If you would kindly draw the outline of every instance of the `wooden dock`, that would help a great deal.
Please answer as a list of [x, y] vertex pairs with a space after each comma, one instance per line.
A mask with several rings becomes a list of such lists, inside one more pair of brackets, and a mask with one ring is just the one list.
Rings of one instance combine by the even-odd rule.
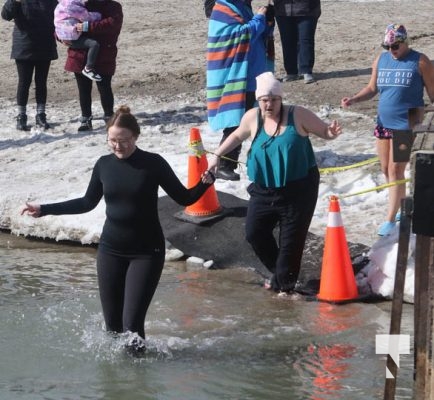
[[[434, 323], [434, 106], [428, 106], [425, 110], [425, 115], [422, 123], [415, 125], [411, 132], [402, 132], [394, 146], [394, 155], [397, 161], [409, 160], [411, 172], [410, 196], [402, 201], [400, 230], [394, 292], [392, 306], [390, 334], [395, 335], [400, 334], [401, 319], [405, 278], [407, 263], [410, 229], [416, 236], [415, 264], [414, 313], [414, 383], [413, 398], [419, 400], [429, 400], [434, 399], [433, 351], [434, 345], [433, 339]], [[389, 400], [395, 399], [396, 380], [398, 368], [389, 355], [387, 361], [387, 368], [392, 372], [396, 379], [386, 379], [384, 399]]]

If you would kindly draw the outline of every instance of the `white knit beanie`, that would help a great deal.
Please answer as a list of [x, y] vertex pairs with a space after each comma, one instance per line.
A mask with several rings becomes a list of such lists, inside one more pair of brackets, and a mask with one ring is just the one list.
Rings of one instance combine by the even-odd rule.
[[256, 100], [263, 96], [273, 95], [282, 97], [283, 95], [282, 85], [280, 81], [276, 79], [272, 72], [265, 72], [256, 77], [257, 87], [256, 92]]

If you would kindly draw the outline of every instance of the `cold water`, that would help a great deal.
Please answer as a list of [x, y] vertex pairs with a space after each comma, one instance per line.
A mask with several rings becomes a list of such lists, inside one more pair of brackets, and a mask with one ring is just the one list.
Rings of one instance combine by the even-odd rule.
[[[146, 321], [147, 353], [139, 359], [124, 352], [125, 335], [114, 337], [104, 332], [96, 281], [94, 261], [95, 249], [37, 242], [2, 233], [0, 239], [0, 399], [56, 400], [65, 399], [155, 399], [164, 400], [247, 399], [252, 400], [305, 399], [382, 399], [385, 371], [385, 355], [375, 354], [375, 335], [388, 333], [390, 320], [390, 303], [371, 304], [357, 303], [339, 306], [315, 301], [292, 301], [279, 298], [260, 287], [261, 279], [252, 271], [239, 269], [221, 270], [190, 269], [182, 262], [167, 264]], [[397, 399], [411, 399], [413, 354], [400, 357]], [[403, 333], [412, 334], [412, 306], [405, 305], [402, 328]]]

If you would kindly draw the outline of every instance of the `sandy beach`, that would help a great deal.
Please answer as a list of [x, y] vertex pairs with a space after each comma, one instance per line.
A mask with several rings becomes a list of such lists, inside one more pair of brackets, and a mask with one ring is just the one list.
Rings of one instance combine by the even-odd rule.
[[[163, 134], [170, 133], [186, 135], [190, 125], [198, 123], [207, 131], [205, 95], [207, 24], [202, 0], [154, 2], [138, 0], [123, 2], [124, 22], [119, 42], [118, 68], [113, 80], [116, 105], [129, 104], [143, 125], [143, 147], [163, 151], [172, 164], [176, 155], [187, 154], [188, 148], [179, 145], [180, 139]], [[372, 137], [377, 100], [357, 104], [348, 111], [339, 110], [340, 99], [344, 96], [354, 94], [368, 83], [372, 61], [381, 50], [380, 45], [386, 25], [392, 22], [402, 23], [407, 27], [413, 47], [434, 59], [434, 33], [430, 17], [434, 12], [434, 4], [431, 0], [411, 1], [323, 1], [316, 37], [316, 61], [314, 72], [317, 82], [306, 86], [302, 81], [284, 83], [284, 101], [305, 106], [325, 117], [340, 119], [346, 134], [340, 140], [326, 143], [313, 139], [320, 165], [331, 156], [339, 165], [375, 155], [375, 143]], [[66, 159], [84, 156], [80, 151], [83, 145], [87, 147], [86, 158], [90, 160], [99, 155], [92, 137], [77, 135], [76, 129], [80, 112], [74, 75], [63, 70], [66, 48], [59, 46], [59, 59], [52, 63], [49, 76], [47, 114], [54, 127], [46, 136], [37, 131], [19, 132], [15, 130], [15, 98], [17, 79], [14, 61], [9, 59], [13, 24], [1, 19], [0, 72], [2, 76], [0, 111], [3, 117], [0, 135], [3, 151], [3, 182], [10, 187], [2, 198], [1, 227], [9, 229], [17, 218], [17, 207], [27, 198], [37, 199], [41, 185], [47, 185], [45, 191], [51, 200], [59, 194], [52, 187], [53, 180], [62, 175]], [[358, 199], [345, 205], [345, 217], [348, 240], [371, 245], [378, 239], [376, 228], [384, 217], [385, 191], [373, 200]], [[340, 186], [349, 190], [365, 179], [364, 185], [374, 186], [384, 183], [378, 165], [374, 165], [359, 173], [324, 177], [324, 195]], [[70, 175], [68, 190], [75, 194], [81, 193], [87, 182], [88, 162], [75, 171], [68, 169], [65, 173]], [[311, 231], [323, 235], [326, 224], [326, 202], [319, 202]], [[276, 27], [276, 73], [278, 77], [284, 75], [279, 34]], [[220, 180], [216, 189], [231, 193], [239, 193], [240, 189]], [[208, 134], [206, 146], [213, 148], [219, 142], [219, 134]], [[29, 102], [29, 117], [33, 122], [34, 102], [34, 91], [32, 86]], [[98, 119], [99, 97], [94, 89], [94, 111]], [[96, 134], [103, 133], [102, 120], [95, 121]], [[259, 7], [263, 3], [253, 0], [253, 8]], [[176, 169], [182, 178], [186, 170]], [[12, 174], [15, 178], [14, 184], [9, 179]], [[40, 159], [41, 150], [47, 157]], [[80, 147], [72, 145], [80, 140]], [[21, 226], [22, 220], [14, 225]]]
[[[204, 14], [202, 0], [151, 2], [145, 0], [123, 1], [124, 22], [119, 42], [118, 68], [113, 81], [115, 93], [121, 97], [151, 95], [162, 101], [184, 93], [195, 93], [204, 99], [205, 75], [205, 53], [207, 37], [207, 20]], [[429, 29], [434, 9], [434, 4], [431, 0], [411, 1], [337, 1], [322, 1], [322, 14], [319, 21], [316, 37], [316, 61], [314, 72], [318, 82], [312, 85], [306, 85], [302, 82], [287, 83], [285, 87], [288, 100], [315, 108], [326, 103], [338, 107], [341, 98], [358, 90], [368, 80], [373, 59], [380, 50], [380, 43], [385, 26], [392, 22], [401, 22], [407, 27], [414, 48], [434, 58], [434, 32]], [[71, 99], [77, 92], [72, 74], [64, 72], [65, 48], [59, 46], [59, 59], [53, 63], [49, 77], [49, 107]], [[9, 59], [13, 24], [2, 20], [0, 24], [0, 34], [3, 39], [0, 44], [0, 75], [9, 79], [2, 79], [1, 97], [14, 100], [16, 88], [16, 73], [13, 61]], [[279, 77], [284, 73], [283, 68], [279, 34], [276, 26], [276, 72]], [[368, 113], [375, 113], [375, 100], [357, 106]], [[253, 0], [253, 8], [260, 6], [262, 2]]]

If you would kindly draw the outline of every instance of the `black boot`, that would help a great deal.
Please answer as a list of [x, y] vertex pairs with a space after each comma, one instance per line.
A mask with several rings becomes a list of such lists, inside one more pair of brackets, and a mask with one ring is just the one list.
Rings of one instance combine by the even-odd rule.
[[17, 123], [16, 124], [16, 129], [19, 130], [24, 131], [28, 131], [29, 129], [29, 127], [27, 125], [27, 115], [23, 113], [20, 113], [16, 118]]
[[92, 123], [92, 116], [90, 117], [81, 117], [81, 124], [78, 129], [78, 132], [87, 131], [91, 131], [93, 130]]
[[44, 129], [49, 129], [50, 127], [50, 126], [47, 122], [45, 113], [38, 113], [35, 118], [36, 122], [36, 126], [40, 127]]
[[219, 179], [234, 181], [239, 181], [240, 179], [240, 175], [233, 170], [232, 170], [228, 168], [221, 168], [219, 167], [216, 174], [216, 178]]
[[216, 178], [219, 179], [234, 181], [239, 181], [240, 179], [240, 175], [234, 171], [237, 165], [235, 162], [227, 160], [223, 158], [220, 161], [219, 166], [216, 173]]
[[[219, 179], [234, 181], [240, 181], [240, 175], [234, 171], [238, 165], [238, 161], [241, 150], [241, 145], [239, 145], [234, 149], [229, 152], [230, 153], [225, 154], [225, 157], [220, 159], [219, 166], [216, 174], [216, 178]], [[221, 145], [233, 131], [235, 131], [237, 127], [231, 127], [223, 129], [223, 135], [219, 145]]]
[[107, 127], [107, 125], [111, 119], [113, 115], [114, 114], [109, 115], [105, 114], [103, 117], [104, 122], [106, 127]]

